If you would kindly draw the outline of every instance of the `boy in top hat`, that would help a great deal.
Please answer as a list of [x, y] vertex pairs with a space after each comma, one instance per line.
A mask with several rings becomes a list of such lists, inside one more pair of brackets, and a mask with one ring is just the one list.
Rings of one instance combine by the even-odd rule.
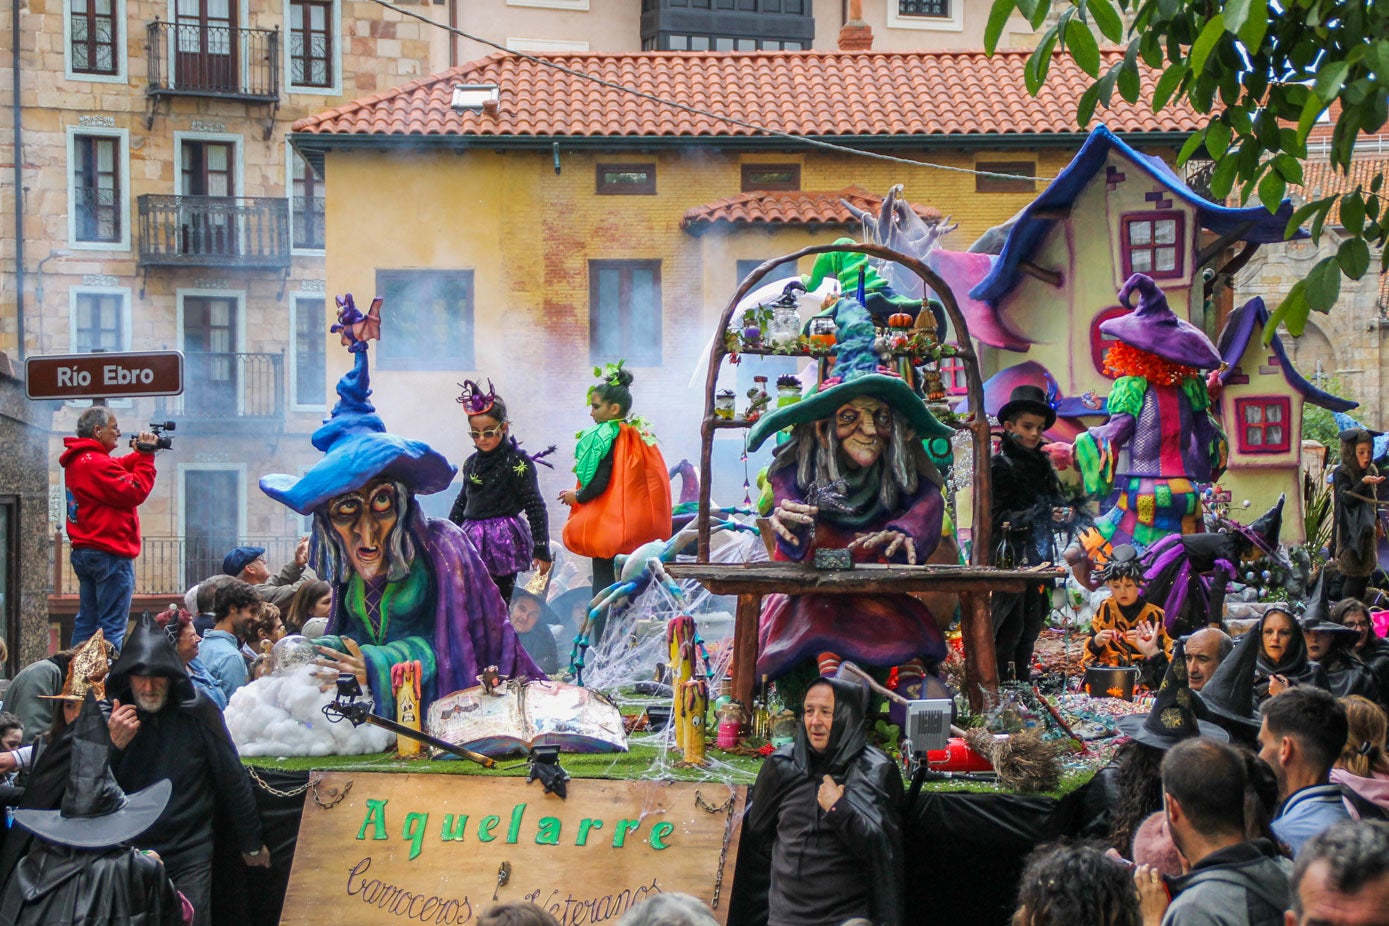
[[[1003, 427], [1000, 451], [991, 458], [993, 534], [1006, 549], [1017, 568], [1056, 560], [1053, 542], [1054, 525], [1064, 524], [1072, 519], [1059, 480], [1046, 453], [1042, 450], [1044, 432], [1055, 424], [1056, 415], [1040, 386], [1022, 385], [1015, 388], [997, 416]], [[1029, 680], [1033, 648], [1049, 607], [1049, 585], [1035, 584], [1020, 593], [993, 593], [992, 601], [995, 644], [1000, 681]]]

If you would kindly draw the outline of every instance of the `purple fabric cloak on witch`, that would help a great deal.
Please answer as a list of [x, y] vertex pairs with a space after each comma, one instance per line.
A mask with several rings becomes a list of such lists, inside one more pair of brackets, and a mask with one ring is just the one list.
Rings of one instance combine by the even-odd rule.
[[[863, 666], [894, 667], [919, 656], [930, 669], [945, 659], [946, 647], [942, 632], [925, 604], [908, 595], [767, 595], [759, 624], [758, 675], [775, 679], [787, 673], [800, 662], [828, 651]], [[934, 482], [921, 477], [915, 494], [901, 498], [896, 511], [889, 512], [876, 505], [873, 513], [852, 523], [836, 523], [834, 515], [823, 511], [815, 526], [812, 538], [808, 529], [800, 531], [801, 543], [795, 547], [778, 536], [774, 559], [797, 562], [807, 560], [817, 548], [844, 549], [859, 533], [893, 530], [910, 536], [916, 545], [917, 562], [925, 562], [940, 541], [944, 509], [943, 497]], [[769, 476], [776, 501], [805, 502], [804, 494], [795, 485], [795, 467], [788, 467]], [[880, 550], [855, 550], [855, 562], [883, 562]], [[880, 462], [866, 472], [865, 485], [877, 485]], [[907, 563], [905, 550], [899, 550], [890, 561]]]
[[[344, 343], [354, 356], [354, 366], [338, 382], [339, 401], [311, 441], [325, 456], [303, 476], [271, 474], [259, 480], [263, 492], [301, 514], [315, 517], [309, 557], [314, 568], [334, 589], [329, 634], [316, 642], [344, 652], [343, 638], [350, 638], [362, 648], [376, 713], [393, 718], [395, 711], [390, 672], [395, 663], [420, 661], [424, 701], [475, 685], [483, 669], [494, 665], [502, 677], [539, 679], [545, 676], [519, 643], [508, 617], [508, 608], [467, 536], [452, 522], [424, 518], [414, 495], [438, 492], [449, 486], [457, 469], [428, 444], [388, 433], [370, 401], [367, 341], [344, 333]], [[381, 571], [370, 579], [358, 573], [328, 510], [335, 499], [387, 480], [392, 505], [382, 520], [393, 518], [374, 555], [382, 557]], [[351, 309], [351, 295], [338, 305]]]

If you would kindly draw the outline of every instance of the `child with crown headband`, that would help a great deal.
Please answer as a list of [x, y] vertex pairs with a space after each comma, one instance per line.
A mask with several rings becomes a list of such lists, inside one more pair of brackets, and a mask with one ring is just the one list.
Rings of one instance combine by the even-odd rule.
[[[558, 499], [572, 510], [562, 536], [567, 549], [592, 559], [594, 595], [616, 582], [615, 556], [631, 552], [643, 543], [666, 538], [671, 534], [671, 496], [668, 469], [652, 435], [636, 420], [627, 420], [632, 406], [631, 384], [634, 376], [618, 362], [594, 371], [601, 381], [589, 389], [589, 412], [596, 425], [580, 434], [576, 452], [577, 487], [562, 492]], [[592, 643], [601, 637], [602, 626], [594, 627]]]
[[552, 557], [549, 549], [548, 514], [538, 486], [536, 463], [551, 465], [540, 459], [556, 448], [552, 447], [531, 457], [510, 434], [506, 405], [489, 381], [486, 392], [472, 380], [460, 384], [463, 391], [456, 401], [463, 406], [469, 421], [469, 433], [477, 449], [461, 467], [462, 485], [448, 518], [463, 529], [475, 547], [505, 600], [510, 600], [518, 573], [532, 567], [544, 576], [550, 570]]

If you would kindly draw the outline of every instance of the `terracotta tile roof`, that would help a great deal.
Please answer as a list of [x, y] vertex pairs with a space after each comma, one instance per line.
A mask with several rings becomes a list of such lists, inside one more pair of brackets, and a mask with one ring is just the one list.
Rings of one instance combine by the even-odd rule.
[[[990, 57], [979, 51], [828, 52], [660, 52], [553, 54], [541, 59], [667, 99], [792, 134], [818, 136], [931, 136], [1076, 133], [1075, 106], [1089, 80], [1068, 55], [1058, 53], [1039, 97], [1027, 96], [1023, 76], [1027, 50], [1007, 50]], [[496, 54], [296, 122], [293, 132], [326, 135], [699, 137], [758, 136], [757, 132], [626, 93], [514, 55]], [[1159, 72], [1144, 71], [1140, 103], [1127, 105], [1116, 93], [1113, 107], [1096, 115], [1118, 133], [1189, 132], [1204, 124], [1206, 119], [1183, 105], [1154, 115], [1149, 104]], [[451, 89], [457, 83], [498, 85], [501, 99], [495, 111], [452, 112]], [[1123, 52], [1105, 51], [1102, 68], [1119, 61]]]
[[[1327, 160], [1308, 160], [1303, 162], [1303, 183], [1301, 187], [1293, 187], [1288, 191], [1297, 201], [1299, 206], [1308, 201], [1349, 192], [1361, 185], [1368, 196], [1371, 180], [1379, 173], [1389, 174], [1389, 157], [1352, 157], [1349, 174], [1333, 168]], [[1333, 204], [1326, 225], [1339, 225], [1339, 201]]]
[[[699, 234], [715, 223], [778, 225], [852, 225], [859, 221], [840, 200], [847, 200], [859, 209], [875, 214], [881, 207], [883, 199], [856, 186], [833, 192], [792, 191], [750, 191], [689, 209], [680, 223], [683, 229]], [[911, 208], [927, 222], [938, 222], [942, 217], [941, 212], [931, 207], [911, 203]]]

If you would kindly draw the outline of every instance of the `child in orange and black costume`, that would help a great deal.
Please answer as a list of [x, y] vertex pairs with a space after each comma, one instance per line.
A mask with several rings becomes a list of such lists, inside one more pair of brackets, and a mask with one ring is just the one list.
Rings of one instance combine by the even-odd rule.
[[1144, 599], [1141, 591], [1144, 578], [1142, 566], [1135, 548], [1126, 543], [1114, 548], [1101, 577], [1112, 594], [1100, 604], [1092, 620], [1092, 633], [1085, 643], [1084, 660], [1087, 665], [1120, 666], [1136, 665], [1140, 667], [1140, 683], [1155, 689], [1166, 671], [1174, 643], [1165, 630], [1165, 616], [1162, 609]]

